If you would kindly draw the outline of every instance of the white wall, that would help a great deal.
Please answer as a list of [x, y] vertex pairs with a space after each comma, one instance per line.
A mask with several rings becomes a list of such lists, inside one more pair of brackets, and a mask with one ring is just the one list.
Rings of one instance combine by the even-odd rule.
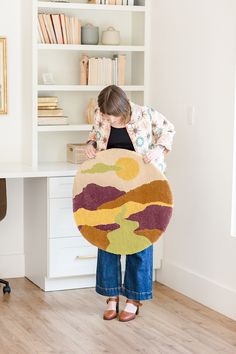
[[14, 11], [12, 10], [13, 6], [13, 2], [8, 0], [1, 0], [0, 9], [0, 37], [7, 37], [7, 43], [8, 85], [8, 115], [0, 115], [0, 162], [22, 162], [22, 126], [23, 128], [21, 110], [22, 109], [21, 102], [21, 81], [22, 77], [21, 72], [21, 23], [20, 0], [14, 0]]
[[[7, 51], [8, 73], [8, 115], [0, 115], [0, 163], [8, 162], [22, 162], [23, 156], [23, 138], [24, 134], [23, 130], [24, 124], [23, 125], [22, 89], [22, 40], [23, 40], [21, 28], [22, 24], [21, 11], [21, 0], [16, 0], [12, 1], [6, 0], [1, 0], [0, 7], [0, 37], [7, 37]], [[0, 277], [15, 277], [24, 275], [24, 250], [23, 227], [23, 220], [22, 216], [23, 208], [23, 184], [21, 180], [7, 181], [8, 201], [8, 210], [6, 218], [0, 222]]]
[[[173, 217], [164, 238], [164, 260], [162, 270], [158, 272], [158, 280], [208, 306], [236, 319], [236, 238], [230, 237], [231, 209], [234, 106], [234, 93], [236, 57], [236, 4], [234, 0], [153, 0], [152, 25], [151, 103], [163, 113], [177, 128], [172, 152], [168, 157], [167, 174], [173, 190], [175, 204]], [[194, 125], [189, 125], [187, 118], [188, 107], [195, 106], [196, 116]]]

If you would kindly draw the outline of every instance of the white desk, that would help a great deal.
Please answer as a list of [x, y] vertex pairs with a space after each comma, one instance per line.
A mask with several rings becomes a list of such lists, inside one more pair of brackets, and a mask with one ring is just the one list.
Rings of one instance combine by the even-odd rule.
[[69, 163], [65, 163], [48, 163], [40, 164], [39, 166], [35, 167], [25, 164], [20, 164], [15, 163], [11, 164], [0, 163], [0, 178], [21, 178], [40, 177], [44, 177], [67, 176], [75, 176], [76, 173], [80, 165]]
[[[95, 286], [96, 275], [97, 252], [97, 248], [89, 243], [85, 238], [80, 235], [73, 219], [72, 200], [72, 190], [74, 177], [80, 165], [65, 163], [46, 163], [35, 167], [19, 164], [0, 164], [0, 178], [12, 179], [13, 178], [24, 178], [24, 229], [25, 251], [25, 276], [45, 291], [60, 290]], [[156, 279], [156, 270], [161, 267], [163, 240], [160, 240], [154, 244], [153, 273], [153, 279]], [[121, 256], [121, 260], [123, 275], [125, 267], [125, 256]]]

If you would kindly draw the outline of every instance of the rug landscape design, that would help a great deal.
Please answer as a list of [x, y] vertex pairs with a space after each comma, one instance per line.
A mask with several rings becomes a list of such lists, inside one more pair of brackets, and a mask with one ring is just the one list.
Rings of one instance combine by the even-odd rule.
[[132, 151], [117, 149], [112, 149], [98, 153], [95, 159], [85, 161], [82, 165], [75, 178], [73, 194], [73, 209], [75, 221], [82, 235], [91, 243], [99, 248], [111, 253], [120, 254], [132, 254], [141, 251], [159, 239], [161, 235], [166, 229], [172, 215], [173, 203], [172, 194], [166, 177], [152, 164], [144, 164], [141, 156]]

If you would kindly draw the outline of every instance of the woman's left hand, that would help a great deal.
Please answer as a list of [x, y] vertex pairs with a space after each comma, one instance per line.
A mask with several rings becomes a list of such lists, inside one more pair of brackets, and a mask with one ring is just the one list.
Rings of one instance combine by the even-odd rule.
[[158, 146], [154, 149], [149, 151], [144, 155], [143, 159], [145, 163], [149, 163], [153, 160], [158, 160], [162, 158], [163, 158], [163, 154], [165, 149], [165, 147], [160, 145]]

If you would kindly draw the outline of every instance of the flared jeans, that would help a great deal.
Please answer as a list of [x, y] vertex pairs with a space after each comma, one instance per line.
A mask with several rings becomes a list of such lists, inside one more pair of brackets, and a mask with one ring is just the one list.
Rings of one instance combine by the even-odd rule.
[[98, 248], [96, 279], [96, 292], [105, 296], [114, 296], [123, 295], [129, 299], [138, 300], [145, 300], [152, 299], [153, 266], [153, 244], [142, 251], [130, 255], [126, 255], [125, 271], [124, 278], [124, 284], [122, 284], [121, 261], [121, 255], [113, 254]]

